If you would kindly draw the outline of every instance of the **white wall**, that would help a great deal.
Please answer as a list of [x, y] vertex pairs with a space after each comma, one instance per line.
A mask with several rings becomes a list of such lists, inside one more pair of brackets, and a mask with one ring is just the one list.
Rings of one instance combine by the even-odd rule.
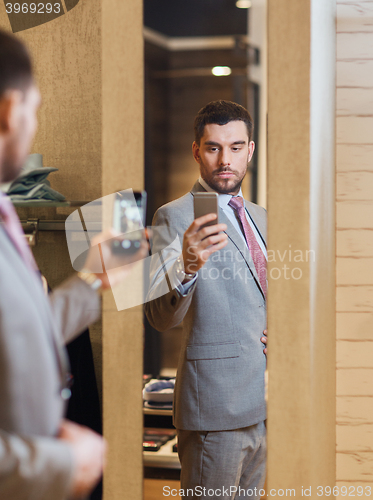
[[337, 200], [336, 204], [337, 220], [336, 229], [337, 279], [337, 484], [351, 486], [356, 485], [368, 486], [373, 484], [373, 1], [357, 1], [337, 0], [337, 160], [336, 164]]

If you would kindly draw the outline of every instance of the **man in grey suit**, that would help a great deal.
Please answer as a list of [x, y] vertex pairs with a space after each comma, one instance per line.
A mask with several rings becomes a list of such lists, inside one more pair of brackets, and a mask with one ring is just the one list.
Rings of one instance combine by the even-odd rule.
[[[89, 429], [63, 419], [64, 408], [70, 392], [67, 383], [67, 364], [63, 343], [69, 341], [98, 317], [100, 310], [98, 288], [109, 288], [108, 276], [89, 272], [97, 266], [98, 248], [94, 246], [89, 252], [84, 271], [66, 281], [63, 285], [56, 289], [49, 299], [45, 295], [32, 254], [26, 244], [16, 212], [5, 195], [0, 195], [0, 448], [0, 498], [4, 500], [60, 500], [85, 497], [101, 477], [106, 449], [104, 439]], [[0, 31], [0, 183], [9, 182], [16, 178], [27, 157], [37, 124], [37, 111], [41, 98], [33, 80], [30, 58], [23, 44], [13, 36]], [[130, 263], [113, 257], [107, 235], [100, 235], [94, 243], [100, 244], [108, 268]], [[147, 256], [145, 244], [131, 261]], [[116, 279], [121, 280], [126, 270], [118, 266]]]
[[[200, 168], [200, 178], [189, 193], [159, 209], [154, 216], [153, 260], [150, 290], [145, 308], [150, 323], [161, 332], [183, 322], [183, 339], [177, 373], [174, 398], [174, 424], [178, 431], [178, 450], [181, 463], [181, 488], [188, 497], [222, 498], [227, 499], [258, 498], [265, 479], [266, 433], [264, 422], [266, 415], [264, 388], [266, 330], [266, 214], [265, 209], [242, 199], [241, 184], [254, 151], [252, 119], [245, 108], [229, 101], [214, 101], [200, 110], [195, 120], [195, 140], [193, 144], [193, 155]], [[196, 192], [218, 192], [218, 224], [203, 226], [217, 218], [213, 213], [194, 220], [193, 201]], [[177, 251], [177, 240], [184, 242]], [[158, 265], [162, 252], [163, 266]]]

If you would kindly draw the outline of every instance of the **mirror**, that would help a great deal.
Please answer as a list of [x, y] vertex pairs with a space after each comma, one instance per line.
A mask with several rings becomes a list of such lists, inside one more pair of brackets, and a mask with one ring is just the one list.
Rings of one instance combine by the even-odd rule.
[[[266, 205], [266, 0], [241, 0], [229, 2], [225, 0], [197, 0], [166, 2], [162, 0], [144, 0], [145, 84], [145, 188], [148, 194], [148, 225], [152, 224], [152, 218], [156, 210], [163, 205], [182, 196], [190, 190], [199, 176], [198, 167], [193, 159], [191, 146], [194, 139], [193, 122], [198, 110], [211, 101], [221, 99], [237, 102], [249, 110], [255, 124], [253, 139], [257, 147], [242, 186], [243, 195], [247, 199], [262, 206]], [[182, 326], [178, 325], [162, 333], [156, 332], [145, 318], [144, 374], [151, 376], [175, 377], [182, 340]], [[176, 440], [165, 437], [166, 444], [160, 446], [158, 451], [144, 451], [145, 478], [144, 489], [144, 499], [162, 498], [162, 489], [166, 484], [178, 488], [180, 465], [176, 454], [173, 450]], [[144, 409], [145, 428], [161, 428], [172, 429], [171, 418], [172, 411], [168, 408], [148, 408]], [[149, 431], [145, 437], [149, 448], [156, 437]]]

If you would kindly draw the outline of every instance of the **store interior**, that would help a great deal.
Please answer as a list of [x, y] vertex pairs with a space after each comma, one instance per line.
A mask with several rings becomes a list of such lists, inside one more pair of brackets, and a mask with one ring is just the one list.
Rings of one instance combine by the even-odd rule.
[[[335, 281], [335, 261], [346, 268], [360, 256], [351, 240], [342, 240], [347, 231], [365, 231], [371, 223], [366, 217], [366, 207], [372, 203], [370, 194], [363, 196], [370, 181], [355, 179], [362, 159], [371, 151], [337, 155], [337, 173], [341, 175], [336, 199], [334, 188], [334, 127], [321, 138], [310, 134], [310, 50], [301, 29], [316, 29], [291, 0], [287, 1], [288, 16], [272, 1], [268, 19], [264, 1], [205, 0], [175, 1], [162, 10], [163, 0], [144, 0], [143, 10], [137, 3], [129, 14], [120, 4], [115, 14], [102, 0], [81, 1], [62, 18], [19, 34], [33, 53], [37, 80], [44, 100], [32, 153], [43, 154], [43, 165], [59, 169], [48, 177], [53, 188], [64, 195], [67, 201], [41, 206], [36, 203], [16, 206], [20, 218], [33, 243], [34, 257], [52, 289], [73, 273], [64, 228], [66, 218], [87, 203], [123, 188], [148, 191], [147, 224], [158, 207], [188, 192], [199, 173], [191, 153], [194, 116], [206, 102], [216, 99], [233, 100], [247, 107], [255, 119], [257, 148], [243, 187], [246, 198], [269, 208], [271, 244], [286, 250], [290, 242], [308, 249], [310, 239], [320, 245], [324, 263], [310, 270], [304, 267], [305, 285], [300, 289], [292, 283], [273, 281], [269, 321], [273, 331], [271, 368], [274, 382], [270, 389], [270, 438], [269, 464], [272, 484], [282, 477], [299, 484], [315, 477], [331, 478], [341, 485], [373, 480], [368, 468], [373, 447], [363, 445], [364, 435], [356, 435], [356, 418], [371, 426], [366, 403], [372, 395], [369, 360], [362, 372], [358, 353], [354, 365], [343, 355], [346, 343], [359, 338], [362, 329], [368, 344], [371, 313], [368, 281], [357, 272], [353, 276], [342, 270]], [[103, 316], [72, 349], [81, 385], [77, 406], [71, 409], [85, 424], [92, 415], [97, 431], [102, 426], [111, 448], [104, 484], [105, 498], [162, 498], [163, 484], [178, 486], [179, 466], [173, 439], [156, 444], [157, 451], [142, 450], [143, 427], [172, 430], [171, 409], [143, 410], [143, 375], [168, 378], [175, 376], [180, 342], [180, 326], [160, 334], [147, 324], [140, 306], [118, 313], [112, 295], [103, 297]], [[357, 33], [370, 34], [367, 10], [362, 15], [344, 11], [343, 1], [338, 19], [337, 86], [337, 112], [329, 107], [331, 99], [322, 101], [327, 119], [338, 124], [337, 148], [354, 148], [361, 139], [348, 136], [355, 123], [342, 121], [362, 114], [355, 109], [357, 98], [340, 94], [346, 88], [359, 89], [359, 83], [349, 81], [372, 61]], [[322, 143], [327, 151], [322, 169], [310, 163], [310, 148], [314, 153]], [[267, 142], [267, 59], [267, 19], [271, 28], [269, 42], [269, 125]], [[334, 89], [334, 72], [329, 60], [323, 69], [323, 78]], [[288, 449], [285, 471], [279, 459], [284, 448]], [[327, 27], [317, 24], [321, 40], [331, 25]], [[287, 32], [295, 26], [290, 43], [285, 44]], [[336, 289], [338, 294], [337, 331], [335, 325]], [[355, 60], [362, 62], [344, 72], [343, 64], [353, 65]], [[267, 201], [267, 151], [270, 182]], [[91, 500], [101, 499], [100, 485]], [[372, 143], [359, 122], [366, 144]], [[156, 441], [154, 433], [148, 433], [146, 442]], [[284, 226], [283, 218], [290, 216], [292, 223]], [[336, 374], [336, 345], [340, 349]], [[347, 101], [353, 110], [343, 113]], [[359, 302], [353, 298], [366, 289]], [[294, 335], [300, 329], [306, 333], [303, 337]], [[302, 461], [301, 474], [294, 469]], [[335, 210], [340, 214], [335, 229]], [[335, 232], [339, 246], [335, 254]], [[336, 430], [339, 445], [335, 454]], [[351, 224], [351, 212], [357, 215]], [[344, 42], [346, 32], [352, 37]]]

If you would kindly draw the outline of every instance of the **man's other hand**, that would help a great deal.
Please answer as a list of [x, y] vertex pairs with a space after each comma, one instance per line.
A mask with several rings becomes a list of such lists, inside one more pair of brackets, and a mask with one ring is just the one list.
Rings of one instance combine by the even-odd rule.
[[74, 466], [70, 496], [75, 499], [85, 498], [92, 490], [101, 478], [106, 458], [106, 450], [107, 446], [104, 438], [90, 429], [79, 425], [67, 420], [63, 420], [60, 427], [58, 438], [68, 443], [71, 447], [73, 455]]
[[184, 235], [183, 244], [183, 257], [185, 273], [194, 274], [206, 263], [211, 254], [223, 248], [227, 243], [228, 238], [224, 232], [227, 228], [226, 224], [218, 224], [201, 228], [203, 225], [216, 219], [216, 214], [212, 213], [195, 219], [186, 231]]
[[[265, 336], [261, 337], [261, 342], [267, 346], [267, 330], [264, 330], [263, 333], [263, 334]], [[267, 347], [265, 347], [263, 351], [266, 356], [267, 353]]]

